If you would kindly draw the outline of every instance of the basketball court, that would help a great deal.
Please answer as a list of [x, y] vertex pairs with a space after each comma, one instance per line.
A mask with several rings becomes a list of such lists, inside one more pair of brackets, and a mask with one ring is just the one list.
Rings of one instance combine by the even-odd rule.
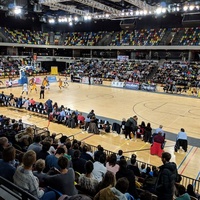
[[[138, 125], [141, 121], [150, 122], [153, 129], [155, 129], [162, 123], [164, 131], [169, 132], [170, 137], [167, 136], [167, 142], [164, 150], [172, 154], [172, 161], [176, 162], [179, 172], [184, 175], [191, 177], [195, 179], [199, 178], [200, 173], [199, 169], [200, 161], [200, 149], [189, 142], [188, 152], [180, 151], [176, 153], [174, 151], [175, 140], [168, 140], [174, 138], [181, 128], [184, 128], [190, 138], [194, 141], [199, 141], [199, 133], [200, 127], [199, 123], [200, 117], [200, 110], [199, 103], [200, 99], [196, 98], [179, 95], [171, 95], [162, 93], [146, 92], [115, 88], [109, 87], [109, 82], [105, 82], [103, 87], [69, 82], [69, 87], [63, 88], [60, 90], [57, 83], [51, 83], [50, 90], [45, 92], [45, 99], [39, 100], [39, 85], [38, 88], [38, 92], [33, 91], [29, 94], [29, 98], [33, 98], [37, 101], [45, 102], [49, 98], [58, 103], [59, 106], [63, 104], [65, 106], [73, 110], [77, 110], [88, 114], [93, 108], [98, 119], [102, 117], [118, 122], [122, 120], [122, 118], [128, 118], [134, 115], [138, 115]], [[74, 135], [76, 139], [80, 140], [92, 145], [96, 146], [100, 143], [105, 149], [115, 152], [122, 148], [125, 156], [129, 156], [133, 153], [137, 153], [138, 160], [158, 166], [162, 164], [162, 163], [159, 157], [150, 155], [150, 143], [144, 143], [141, 139], [133, 138], [132, 141], [124, 139], [124, 135], [115, 133], [100, 134], [98, 135], [90, 134], [80, 129], [70, 129], [63, 125], [52, 122], [49, 124], [47, 119], [30, 115], [30, 112], [24, 112], [12, 111], [7, 107], [1, 107], [1, 114], [17, 119], [22, 118], [23, 122], [34, 124], [40, 127], [49, 127], [50, 132], [62, 133], [68, 135]], [[3, 90], [7, 95], [11, 92], [16, 96], [20, 96], [22, 89], [21, 87], [4, 89]]]

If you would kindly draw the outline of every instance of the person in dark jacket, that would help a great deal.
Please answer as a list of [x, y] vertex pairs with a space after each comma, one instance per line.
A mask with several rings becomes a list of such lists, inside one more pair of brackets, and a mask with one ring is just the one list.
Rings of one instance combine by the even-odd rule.
[[86, 145], [84, 145], [82, 151], [80, 158], [87, 160], [85, 161], [92, 160], [90, 161], [94, 162], [94, 160], [91, 155], [90, 156], [87, 152], [88, 150], [88, 146]]
[[74, 171], [76, 171], [80, 173], [80, 174], [84, 173], [83, 174], [87, 171], [85, 171], [85, 166], [84, 168], [86, 161], [86, 160], [82, 158], [80, 158], [80, 152], [79, 150], [75, 150], [72, 158], [73, 167]]
[[169, 162], [171, 158], [171, 154], [167, 152], [163, 152], [162, 155], [161, 159], [163, 163], [163, 165], [158, 168], [160, 169], [159, 171], [157, 180], [156, 185], [156, 190], [158, 198], [158, 200], [173, 200], [174, 184], [176, 180], [177, 174], [177, 167], [175, 163], [173, 162]]
[[116, 180], [118, 180], [118, 179], [123, 177], [127, 178], [129, 182], [129, 186], [127, 192], [135, 198], [137, 199], [138, 198], [138, 194], [136, 190], [135, 180], [135, 176], [132, 170], [127, 169], [127, 163], [125, 159], [123, 159], [119, 161], [119, 166], [120, 166], [119, 170], [116, 174]]

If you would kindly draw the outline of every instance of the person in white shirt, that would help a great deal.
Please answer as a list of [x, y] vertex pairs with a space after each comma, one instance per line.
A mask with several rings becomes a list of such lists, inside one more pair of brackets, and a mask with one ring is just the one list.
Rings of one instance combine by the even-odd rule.
[[181, 148], [180, 147], [181, 145], [183, 149], [186, 153], [187, 151], [188, 142], [187, 139], [187, 135], [184, 129], [182, 128], [181, 128], [179, 133], [178, 134], [176, 139], [175, 152], [179, 151], [177, 150]]
[[106, 154], [104, 153], [102, 153], [99, 158], [99, 160], [94, 159], [96, 160], [94, 163], [94, 168], [92, 172], [93, 177], [99, 182], [103, 180], [102, 179], [107, 171], [107, 169], [104, 165], [106, 161]]
[[28, 87], [27, 83], [24, 83], [23, 86], [22, 91], [22, 95], [25, 91], [27, 96], [28, 94]]

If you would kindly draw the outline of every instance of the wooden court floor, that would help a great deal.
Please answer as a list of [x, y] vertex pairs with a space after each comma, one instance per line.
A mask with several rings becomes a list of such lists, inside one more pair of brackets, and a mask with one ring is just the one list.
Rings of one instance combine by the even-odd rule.
[[[80, 111], [87, 113], [92, 109], [94, 109], [96, 116], [105, 116], [105, 117], [121, 121], [122, 118], [129, 118], [130, 116], [137, 115], [139, 125], [141, 121], [143, 121], [151, 123], [152, 128], [157, 128], [161, 123], [166, 131], [177, 134], [182, 126], [186, 131], [188, 135], [195, 138], [199, 138], [199, 134], [200, 126], [199, 122], [200, 118], [200, 110], [199, 103], [200, 99], [187, 97], [149, 92], [135, 91], [116, 88], [88, 85], [69, 82], [69, 87], [60, 90], [58, 87], [58, 83], [52, 83], [50, 90], [45, 92], [45, 100], [39, 100], [39, 92], [32, 91], [28, 96], [35, 99], [35, 100], [44, 102], [49, 98], [60, 105], [62, 104], [71, 109]], [[74, 135], [76, 139], [83, 141], [89, 144], [96, 145], [101, 144], [105, 149], [116, 152], [121, 148], [124, 152], [124, 156], [131, 156], [132, 153], [136, 153], [139, 160], [158, 166], [162, 164], [162, 163], [159, 157], [150, 155], [150, 144], [144, 142], [134, 137], [132, 141], [124, 139], [124, 135], [113, 133], [96, 135], [90, 134], [79, 129], [70, 129], [65, 126], [54, 123], [49, 124], [47, 119], [29, 115], [28, 112], [11, 111], [8, 107], [1, 107], [0, 109], [1, 113], [12, 118], [21, 119], [27, 123], [35, 124], [40, 127], [49, 127], [50, 132], [63, 133], [69, 136], [70, 135]], [[174, 151], [174, 146], [175, 142], [168, 140], [165, 147], [165, 151], [172, 153], [172, 161], [176, 162], [179, 173], [197, 179], [200, 175], [200, 149], [197, 147], [189, 146], [188, 152], [180, 151], [176, 153]], [[3, 89], [6, 95], [12, 92], [15, 96], [20, 96], [22, 88], [18, 87], [14, 88]]]

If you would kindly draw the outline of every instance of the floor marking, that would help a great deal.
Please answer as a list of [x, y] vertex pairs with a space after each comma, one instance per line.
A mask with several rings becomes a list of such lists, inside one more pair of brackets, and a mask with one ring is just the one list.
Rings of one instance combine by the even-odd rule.
[[188, 156], [191, 152], [194, 147], [192, 147], [186, 155], [185, 157], [180, 164], [177, 169], [179, 170], [182, 165], [187, 158]]
[[93, 134], [91, 135], [90, 135], [86, 137], [79, 141], [83, 141], [95, 135]]
[[79, 132], [72, 135], [75, 136], [83, 132], [80, 132], [82, 131]]
[[196, 148], [189, 160], [184, 167], [180, 174], [182, 174], [188, 165], [191, 160], [198, 149], [198, 147], [196, 147]]

